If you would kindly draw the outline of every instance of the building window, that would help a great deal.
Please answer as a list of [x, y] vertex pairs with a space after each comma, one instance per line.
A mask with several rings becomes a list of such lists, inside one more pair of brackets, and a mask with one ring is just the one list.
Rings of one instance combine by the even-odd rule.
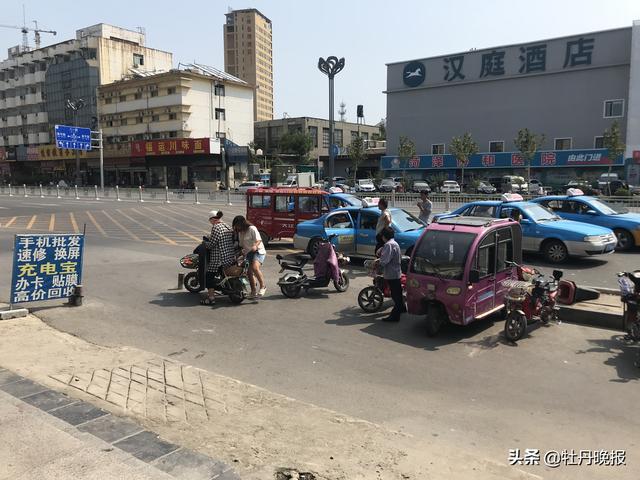
[[504, 141], [491, 141], [489, 144], [489, 152], [494, 153], [504, 152]]
[[314, 126], [309, 126], [308, 129], [308, 133], [311, 137], [313, 142], [313, 147], [316, 148], [318, 147], [318, 128]]
[[127, 98], [127, 96], [126, 95], [123, 95], [119, 96], [119, 101], [122, 102], [126, 102]]
[[169, 87], [167, 90], [167, 94], [170, 95], [175, 94], [176, 92], [176, 87]]
[[624, 99], [616, 99], [614, 100], [608, 100], [604, 102], [604, 118], [613, 118], [620, 117], [624, 116]]
[[138, 118], [137, 116], [136, 123], [141, 124], [139, 123], [143, 123], [143, 117], [139, 116]]
[[176, 138], [177, 136], [177, 131], [171, 131], [168, 133], [168, 137], [171, 138]]
[[108, 97], [109, 98], [105, 98], [105, 104], [111, 104], [112, 102], [112, 98]]
[[128, 119], [124, 118], [125, 119], [121, 119], [121, 125], [123, 125], [123, 126], [128, 124]]
[[152, 115], [152, 121], [154, 122], [158, 122], [160, 119], [159, 115]]
[[109, 120], [111, 121], [107, 121], [106, 124], [106, 126], [111, 127], [113, 127], [113, 121]]
[[217, 96], [225, 96], [225, 86], [220, 84], [216, 84], [214, 88], [214, 94]]
[[177, 118], [177, 114], [175, 113], [170, 113], [169, 116], [169, 120], [176, 120]]
[[322, 144], [323, 148], [329, 148], [330, 134], [329, 128], [323, 128], [323, 140]]
[[432, 154], [435, 155], [440, 155], [445, 154], [445, 144], [432, 144]]
[[557, 150], [568, 150], [572, 148], [572, 138], [556, 138], [554, 141], [554, 149]]
[[334, 132], [334, 143], [340, 147], [344, 146], [343, 145], [343, 130], [339, 129], [336, 129]]
[[150, 92], [150, 96], [153, 97], [157, 97], [158, 95], [158, 91], [156, 90], [154, 90]]
[[361, 135], [364, 141], [368, 141], [369, 140], [369, 136], [368, 132], [362, 132]]
[[134, 94], [134, 99], [137, 100], [138, 100], [142, 98], [142, 93], [138, 92]]
[[144, 64], [144, 56], [141, 54], [135, 54], [134, 52], [133, 57], [133, 65], [136, 67], [143, 66]]
[[225, 109], [217, 108], [215, 110], [215, 119], [218, 120], [225, 120]]
[[597, 136], [595, 137], [594, 138], [594, 148], [596, 149], [600, 149], [605, 148], [604, 145], [604, 137], [602, 136]]
[[161, 138], [161, 134], [156, 132], [157, 133], [152, 133], [151, 136], [152, 139], [159, 139]]
[[226, 138], [226, 133], [224, 132], [216, 132], [216, 138], [223, 140]]

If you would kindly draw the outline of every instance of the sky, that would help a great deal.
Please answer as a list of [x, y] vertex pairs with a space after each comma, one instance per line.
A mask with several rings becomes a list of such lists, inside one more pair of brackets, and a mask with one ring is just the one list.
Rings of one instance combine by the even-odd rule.
[[[143, 26], [147, 35], [147, 46], [173, 52], [174, 64], [194, 61], [223, 69], [223, 26], [228, 9], [256, 8], [273, 22], [274, 100], [276, 118], [304, 116], [328, 118], [328, 80], [317, 68], [318, 58], [334, 55], [345, 58], [346, 65], [335, 81], [336, 112], [341, 101], [346, 103], [347, 121], [356, 121], [356, 105], [363, 104], [366, 124], [375, 124], [386, 116], [386, 63], [470, 50], [628, 26], [640, 18], [640, 0], [445, 0], [386, 0], [323, 0], [319, 1], [287, 0], [154, 0], [72, 0], [0, 0], [0, 24], [21, 25], [23, 18], [22, 7], [24, 3], [28, 27], [37, 19], [40, 28], [58, 31], [57, 37], [42, 33], [44, 45], [75, 37], [75, 30], [98, 23], [107, 23], [131, 29]], [[4, 60], [7, 48], [22, 43], [20, 30], [0, 28], [0, 52]]]

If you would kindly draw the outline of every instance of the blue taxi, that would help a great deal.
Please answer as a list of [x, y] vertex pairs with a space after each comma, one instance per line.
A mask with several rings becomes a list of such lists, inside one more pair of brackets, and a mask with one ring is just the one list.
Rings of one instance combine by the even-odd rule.
[[569, 189], [567, 195], [561, 196], [548, 196], [536, 198], [533, 201], [547, 207], [562, 218], [605, 227], [612, 229], [617, 238], [617, 249], [622, 250], [629, 250], [635, 246], [640, 246], [640, 214], [630, 212], [625, 207], [607, 202], [594, 197], [583, 195], [581, 190]]
[[505, 194], [502, 201], [480, 201], [468, 203], [452, 212], [435, 216], [434, 221], [444, 218], [456, 216], [466, 216], [519, 219], [522, 229], [523, 236], [522, 247], [523, 251], [542, 253], [550, 263], [561, 263], [565, 261], [571, 256], [586, 256], [606, 254], [613, 252], [616, 245], [616, 238], [611, 229], [599, 226], [568, 220], [564, 220], [553, 212], [539, 204], [528, 201], [523, 201], [521, 195], [511, 194]]
[[[380, 216], [380, 210], [376, 207], [359, 208], [354, 206], [335, 210], [318, 218], [298, 223], [294, 237], [294, 245], [296, 249], [304, 250], [315, 258], [320, 241], [334, 234], [338, 236], [333, 241], [339, 251], [352, 256], [371, 257], [375, 256], [376, 236], [376, 225]], [[407, 211], [397, 208], [389, 208], [392, 218], [392, 227], [395, 232], [395, 238], [403, 253], [409, 255], [426, 226], [422, 221]]]

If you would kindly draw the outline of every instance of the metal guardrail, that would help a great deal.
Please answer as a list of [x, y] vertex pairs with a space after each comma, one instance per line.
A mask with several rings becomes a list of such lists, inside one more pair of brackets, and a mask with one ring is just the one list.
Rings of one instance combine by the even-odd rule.
[[[171, 188], [146, 188], [142, 187], [132, 188], [108, 187], [103, 191], [97, 186], [79, 186], [63, 187], [47, 185], [26, 185], [0, 185], [0, 196], [71, 199], [80, 200], [100, 200], [167, 203], [244, 205], [246, 201], [246, 194], [242, 192], [229, 191]], [[466, 203], [484, 200], [500, 200], [500, 194], [465, 194], [433, 193], [428, 196], [433, 204], [433, 212], [443, 212], [453, 210]], [[421, 195], [413, 193], [388, 193], [374, 192], [370, 194], [355, 193], [354, 195], [360, 198], [374, 197], [387, 199], [390, 206], [409, 209], [417, 209], [416, 204]], [[601, 196], [597, 198], [607, 202], [625, 207], [634, 212], [640, 212], [640, 196], [621, 197], [617, 196]], [[535, 197], [531, 196], [524, 196], [525, 200]]]

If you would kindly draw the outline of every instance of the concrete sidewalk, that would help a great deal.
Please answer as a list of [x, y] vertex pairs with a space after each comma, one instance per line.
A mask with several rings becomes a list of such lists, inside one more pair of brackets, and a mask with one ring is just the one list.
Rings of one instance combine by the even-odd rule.
[[163, 440], [139, 425], [111, 414], [90, 404], [49, 389], [4, 369], [0, 369], [0, 462], [0, 479], [27, 480], [67, 479], [71, 478], [105, 480], [165, 480], [179, 479], [192, 480], [230, 480], [239, 478], [226, 465]]
[[[0, 321], [0, 366], [4, 367], [0, 390], [13, 394], [14, 399], [0, 392], [1, 417], [0, 430], [5, 445], [0, 446], [0, 463], [7, 465], [10, 458], [12, 471], [0, 472], [0, 478], [163, 478], [171, 477], [198, 480], [203, 478], [242, 479], [370, 480], [425, 479], [432, 478], [488, 480], [542, 478], [514, 467], [461, 450], [436, 438], [422, 439], [265, 390], [261, 388], [136, 349], [102, 347], [52, 329], [35, 317]], [[46, 445], [54, 445], [50, 454], [42, 455]], [[65, 426], [59, 419], [77, 424], [78, 428]], [[55, 469], [59, 476], [47, 476], [43, 473]], [[210, 468], [218, 467], [223, 471], [201, 470], [202, 465]], [[41, 462], [48, 467], [30, 473]], [[140, 460], [146, 461], [155, 472], [140, 464]]]
[[558, 305], [560, 309], [559, 314], [560, 320], [564, 322], [609, 329], [619, 331], [623, 331], [623, 307], [619, 295], [607, 294], [602, 293], [599, 299], [590, 301], [579, 302], [573, 305]]

